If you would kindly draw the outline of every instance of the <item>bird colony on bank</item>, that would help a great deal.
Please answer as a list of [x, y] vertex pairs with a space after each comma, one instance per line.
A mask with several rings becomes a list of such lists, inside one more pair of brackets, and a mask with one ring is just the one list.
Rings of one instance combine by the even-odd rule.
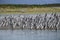
[[40, 30], [45, 29], [56, 29], [54, 30], [60, 29], [60, 14], [53, 13], [49, 14], [45, 13], [46, 14], [21, 14], [17, 15], [19, 14], [15, 15], [0, 15], [0, 27], [9, 27], [13, 28], [13, 29], [18, 27], [19, 28], [25, 29], [23, 28], [30, 29], [42, 29]]

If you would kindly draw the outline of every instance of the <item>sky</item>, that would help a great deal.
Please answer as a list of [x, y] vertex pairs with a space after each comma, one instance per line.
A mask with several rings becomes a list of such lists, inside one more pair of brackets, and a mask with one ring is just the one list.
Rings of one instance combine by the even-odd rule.
[[0, 0], [0, 4], [49, 4], [60, 3], [60, 0]]

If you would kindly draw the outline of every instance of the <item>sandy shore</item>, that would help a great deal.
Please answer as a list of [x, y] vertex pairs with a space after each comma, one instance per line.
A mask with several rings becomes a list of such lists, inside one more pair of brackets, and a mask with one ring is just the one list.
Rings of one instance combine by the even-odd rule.
[[60, 7], [47, 7], [35, 8], [37, 7], [31, 8], [13, 8], [15, 9], [11, 8], [7, 8], [9, 7], [4, 8], [0, 7], [0, 15], [1, 13], [8, 14], [13, 14], [20, 13], [18, 14], [22, 13], [20, 14], [29, 13], [27, 14], [37, 13], [42, 13], [55, 12], [60, 12]]

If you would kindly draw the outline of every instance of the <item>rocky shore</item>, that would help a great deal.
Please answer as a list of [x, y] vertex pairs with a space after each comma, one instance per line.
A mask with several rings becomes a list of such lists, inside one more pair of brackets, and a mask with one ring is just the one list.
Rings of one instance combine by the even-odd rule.
[[59, 30], [60, 28], [60, 12], [59, 14], [55, 13], [49, 13], [51, 14], [47, 13], [43, 13], [45, 14], [12, 14], [4, 15], [0, 15], [0, 28], [1, 30], [6, 29], [13, 29], [11, 30], [16, 29], [30, 29], [33, 30], [31, 29], [42, 30]]

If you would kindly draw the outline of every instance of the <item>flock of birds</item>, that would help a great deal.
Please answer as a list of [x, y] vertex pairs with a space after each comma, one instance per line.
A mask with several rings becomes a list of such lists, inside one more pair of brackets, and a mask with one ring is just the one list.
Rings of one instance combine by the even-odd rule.
[[26, 29], [24, 28], [29, 29], [41, 29], [41, 30], [45, 29], [49, 30], [47, 29], [52, 29], [56, 30], [60, 29], [60, 14], [53, 13], [49, 14], [45, 13], [46, 14], [23, 14], [11, 15], [0, 15], [0, 27], [11, 27], [12, 29], [17, 28]]

